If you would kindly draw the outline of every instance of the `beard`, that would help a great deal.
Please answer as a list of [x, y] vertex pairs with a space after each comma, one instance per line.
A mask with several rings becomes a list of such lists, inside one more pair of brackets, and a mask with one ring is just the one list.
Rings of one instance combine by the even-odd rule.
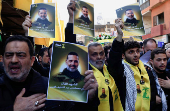
[[167, 69], [164, 69], [162, 70], [157, 67], [154, 66], [154, 69], [160, 73], [166, 72], [164, 71]]
[[45, 17], [43, 18], [39, 17], [39, 19], [44, 20], [47, 18]]
[[31, 66], [30, 68], [26, 68], [22, 70], [21, 69], [22, 69], [22, 65], [20, 68], [21, 71], [20, 73], [19, 76], [15, 77], [17, 76], [14, 77], [9, 74], [10, 68], [11, 67], [8, 67], [8, 71], [5, 67], [4, 69], [5, 73], [9, 79], [16, 82], [20, 82], [24, 81], [27, 77], [31, 69]]
[[130, 17], [126, 17], [131, 20], [135, 17], [133, 15], [130, 19]]
[[45, 67], [50, 67], [50, 64], [48, 63], [44, 63], [42, 60], [42, 66]]
[[[94, 61], [90, 59], [89, 60], [89, 61], [92, 65], [98, 69], [102, 69], [105, 62], [105, 60], [98, 60]], [[97, 64], [97, 62], [102, 62], [102, 64], [100, 65]]]
[[70, 72], [74, 72], [78, 69], [74, 68], [75, 69], [70, 68], [67, 64], [67, 70], [69, 70]]
[[139, 60], [137, 63], [134, 63], [132, 60], [125, 56], [125, 60], [129, 63], [133, 65], [134, 65], [134, 66], [139, 64]]

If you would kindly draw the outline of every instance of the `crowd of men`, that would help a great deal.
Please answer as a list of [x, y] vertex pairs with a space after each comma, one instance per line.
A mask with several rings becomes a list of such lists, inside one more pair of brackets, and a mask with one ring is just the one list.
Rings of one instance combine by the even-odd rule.
[[[47, 48], [42, 48], [36, 58], [34, 55], [33, 45], [26, 36], [16, 35], [9, 37], [5, 42], [3, 50], [2, 65], [0, 65], [0, 111], [32, 111], [36, 110], [45, 111], [59, 110], [64, 111], [103, 111], [164, 111], [170, 111], [170, 74], [168, 66], [169, 52], [170, 47], [166, 47], [166, 49], [161, 48], [157, 48], [157, 44], [155, 40], [151, 38], [144, 40], [142, 46], [136, 41], [130, 41], [124, 42], [122, 38], [123, 36], [122, 28], [124, 27], [123, 21], [119, 18], [115, 20], [115, 24], [118, 34], [116, 38], [114, 39], [112, 44], [109, 44], [104, 47], [98, 42], [93, 42], [88, 45], [89, 65], [89, 70], [85, 71], [83, 76], [78, 72], [77, 68], [79, 64], [79, 58], [78, 54], [74, 52], [70, 52], [67, 56], [66, 62], [67, 66], [61, 74], [54, 78], [61, 80], [60, 76], [71, 78], [74, 78], [74, 71], [82, 79], [84, 79], [84, 90], [89, 90], [88, 95], [88, 103], [83, 103], [68, 101], [47, 100], [46, 98], [48, 83], [50, 66], [52, 51], [52, 44]], [[75, 1], [71, 0], [68, 6], [69, 20], [65, 32], [66, 42], [76, 43], [76, 36], [73, 32], [73, 13], [75, 10]], [[22, 25], [27, 36], [28, 29], [32, 23], [29, 16], [26, 16], [26, 18]], [[150, 55], [150, 60], [144, 64], [140, 59], [140, 57], [145, 55], [147, 51], [152, 51]], [[79, 81], [78, 79], [73, 82]], [[61, 81], [65, 81], [65, 78]]]

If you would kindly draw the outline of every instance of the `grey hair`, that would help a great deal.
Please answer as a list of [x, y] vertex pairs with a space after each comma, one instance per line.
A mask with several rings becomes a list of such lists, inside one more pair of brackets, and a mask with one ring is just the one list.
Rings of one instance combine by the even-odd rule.
[[101, 45], [99, 46], [103, 46], [99, 43], [97, 42], [93, 42], [88, 45], [88, 49], [92, 46], [96, 46], [94, 47]]

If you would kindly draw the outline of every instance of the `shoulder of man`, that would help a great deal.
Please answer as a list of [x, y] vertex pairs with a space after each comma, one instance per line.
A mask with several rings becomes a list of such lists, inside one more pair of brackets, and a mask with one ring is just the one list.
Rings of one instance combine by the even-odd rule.
[[41, 74], [32, 68], [31, 69], [30, 73], [33, 73], [33, 82], [31, 83], [38, 84], [36, 83], [40, 83], [44, 86], [45, 90], [48, 86], [48, 78], [43, 76], [41, 76]]

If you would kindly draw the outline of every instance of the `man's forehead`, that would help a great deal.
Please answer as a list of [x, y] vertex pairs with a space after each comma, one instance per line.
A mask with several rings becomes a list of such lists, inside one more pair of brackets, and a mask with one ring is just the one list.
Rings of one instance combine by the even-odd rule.
[[82, 8], [82, 10], [89, 10], [86, 8]]
[[135, 51], [140, 49], [138, 48], [131, 48], [126, 51], [133, 51], [131, 50]]
[[68, 55], [68, 59], [77, 59], [78, 61], [78, 56], [74, 55]]
[[166, 58], [167, 57], [166, 54], [160, 53], [159, 54], [155, 54], [155, 58]]
[[47, 12], [47, 10], [43, 9], [39, 10], [39, 12], [43, 12], [41, 11], [45, 12], [43, 11]]
[[152, 44], [156, 45], [157, 44], [153, 41], [148, 41], [146, 45], [146, 46], [149, 45], [154, 45]]
[[99, 52], [104, 51], [103, 47], [100, 45], [96, 46], [91, 46], [89, 47], [89, 51], [94, 52]]
[[12, 41], [8, 43], [7, 44], [5, 48], [5, 52], [25, 52], [29, 51], [29, 48], [27, 43], [23, 41]]
[[128, 10], [128, 11], [125, 12], [127, 13], [132, 13], [133, 11], [132, 10]]

